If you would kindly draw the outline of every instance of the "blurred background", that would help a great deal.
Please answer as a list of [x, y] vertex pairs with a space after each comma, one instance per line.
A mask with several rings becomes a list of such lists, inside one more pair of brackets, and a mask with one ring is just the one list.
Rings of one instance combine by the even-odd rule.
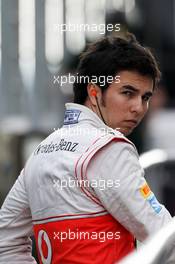
[[[75, 73], [79, 55], [86, 47], [88, 43], [104, 36], [99, 30], [81, 31], [59, 31], [59, 25], [64, 24], [120, 24], [120, 32], [130, 31], [135, 34], [138, 40], [146, 46], [151, 47], [160, 64], [162, 72], [162, 79], [159, 89], [153, 98], [148, 115], [144, 121], [131, 136], [139, 151], [142, 156], [141, 162], [146, 170], [146, 177], [152, 188], [162, 202], [167, 206], [171, 213], [175, 216], [175, 0], [156, 0], [150, 1], [142, 0], [34, 0], [0, 0], [0, 147], [0, 206], [30, 154], [43, 138], [61, 126], [64, 114], [64, 103], [73, 100], [72, 83], [61, 84], [55, 80], [61, 76]], [[117, 34], [117, 32], [107, 32], [104, 34]]]

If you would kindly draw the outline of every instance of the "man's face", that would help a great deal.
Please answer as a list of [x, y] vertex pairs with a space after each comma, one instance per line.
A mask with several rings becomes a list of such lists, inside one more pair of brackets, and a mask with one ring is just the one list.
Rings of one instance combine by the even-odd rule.
[[107, 89], [105, 93], [102, 96], [100, 102], [100, 108], [102, 112], [104, 118], [108, 126], [118, 130], [125, 135], [129, 135], [132, 131], [140, 122], [146, 113], [148, 109], [149, 105], [149, 100], [153, 93], [153, 80], [147, 76], [140, 75], [137, 71], [122, 71], [116, 74], [120, 76], [120, 82], [118, 83], [113, 82]]

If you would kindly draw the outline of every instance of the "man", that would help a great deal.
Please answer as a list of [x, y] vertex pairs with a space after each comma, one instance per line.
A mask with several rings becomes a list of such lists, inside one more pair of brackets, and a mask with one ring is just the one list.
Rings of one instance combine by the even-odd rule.
[[156, 199], [145, 180], [143, 171], [139, 164], [137, 152], [133, 144], [126, 138], [143, 118], [148, 109], [149, 102], [160, 76], [159, 70], [155, 59], [149, 50], [141, 46], [132, 35], [128, 35], [126, 39], [115, 37], [107, 37], [91, 44], [86, 52], [82, 54], [78, 68], [77, 80], [74, 84], [74, 103], [67, 103], [63, 127], [53, 133], [38, 146], [31, 156], [5, 201], [0, 212], [0, 263], [35, 263], [30, 254], [31, 250], [28, 237], [32, 234], [32, 227], [34, 231], [40, 263], [83, 264], [99, 263], [103, 262], [109, 264], [115, 263], [134, 249], [135, 238], [143, 241], [170, 221], [171, 217], [167, 210]]

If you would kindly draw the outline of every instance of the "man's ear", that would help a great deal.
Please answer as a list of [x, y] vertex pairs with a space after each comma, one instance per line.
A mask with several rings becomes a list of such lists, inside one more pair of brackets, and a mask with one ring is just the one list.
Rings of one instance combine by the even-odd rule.
[[91, 84], [90, 82], [87, 86], [87, 89], [88, 97], [92, 105], [96, 106], [97, 104], [96, 100], [97, 101], [98, 94], [100, 93], [100, 88], [95, 84], [91, 82]]

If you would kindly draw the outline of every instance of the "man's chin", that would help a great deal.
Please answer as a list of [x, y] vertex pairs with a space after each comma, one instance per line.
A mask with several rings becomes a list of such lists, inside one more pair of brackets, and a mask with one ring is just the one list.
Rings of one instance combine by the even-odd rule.
[[133, 132], [134, 128], [130, 128], [126, 127], [128, 128], [119, 128], [115, 129], [117, 130], [125, 136], [128, 136]]

